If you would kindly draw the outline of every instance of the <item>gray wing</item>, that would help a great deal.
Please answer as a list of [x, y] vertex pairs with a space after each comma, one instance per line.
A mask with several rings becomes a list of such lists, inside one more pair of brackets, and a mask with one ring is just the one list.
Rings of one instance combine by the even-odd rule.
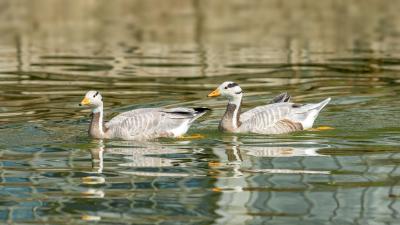
[[156, 108], [145, 108], [129, 111], [121, 114], [115, 117], [106, 124], [106, 129], [109, 129], [113, 137], [125, 137], [127, 138], [135, 136], [171, 136], [170, 131], [183, 125], [190, 126], [190, 123], [206, 112], [199, 113], [196, 109], [184, 108], [174, 108], [170, 109]]
[[318, 103], [301, 105], [293, 103], [278, 103], [257, 107], [242, 114], [240, 118], [241, 126], [238, 128], [243, 132], [249, 132], [269, 134], [273, 134], [286, 133], [311, 128], [320, 111], [328, 104], [331, 99], [328, 98]]
[[302, 130], [302, 126], [301, 123], [296, 122], [290, 119], [293, 107], [292, 108], [293, 103], [278, 103], [257, 107], [242, 114], [240, 120], [242, 123], [240, 127], [239, 126], [240, 131], [247, 132], [262, 133], [269, 134], [273, 134], [286, 133], [298, 130]]
[[163, 109], [157, 108], [140, 108], [142, 109], [129, 110], [131, 111], [124, 112], [114, 117], [109, 121], [106, 124], [105, 122], [105, 127], [107, 128], [114, 127], [119, 125], [125, 120], [129, 118], [132, 118], [141, 114], [152, 113], [162, 110]]
[[210, 111], [210, 109], [205, 107], [193, 108], [187, 108], [179, 107], [181, 108], [164, 109], [161, 111], [167, 113], [169, 118], [182, 119], [188, 119], [190, 124], [191, 123], [197, 119], [209, 111]]
[[270, 104], [285, 102], [290, 102], [291, 96], [286, 92], [284, 92], [274, 97], [269, 103]]
[[269, 106], [270, 105], [266, 105], [262, 106], [259, 106], [249, 110], [245, 112], [240, 115], [240, 122], [244, 123], [244, 122], [248, 120], [257, 114], [258, 114], [266, 110]]
[[[286, 92], [284, 92], [274, 97], [268, 104], [283, 103], [287, 102], [288, 103], [290, 102], [291, 96]], [[265, 106], [260, 106], [252, 109], [242, 114], [240, 118], [241, 121], [245, 121], [253, 116], [253, 115], [263, 111], [264, 110], [266, 106], [264, 105]]]

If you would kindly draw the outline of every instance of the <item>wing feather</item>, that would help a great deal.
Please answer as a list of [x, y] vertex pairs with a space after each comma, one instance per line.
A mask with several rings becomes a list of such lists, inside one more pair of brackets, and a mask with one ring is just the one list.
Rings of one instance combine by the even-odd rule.
[[253, 132], [257, 133], [274, 134], [285, 133], [303, 129], [303, 128], [300, 122], [293, 121], [289, 119], [292, 111], [292, 103], [278, 103], [257, 107], [241, 115], [240, 119], [242, 123], [241, 127], [239, 127], [241, 131]]
[[161, 136], [173, 136], [173, 130], [185, 125], [190, 126], [190, 123], [206, 112], [200, 113], [194, 109], [188, 108], [174, 108], [170, 109], [158, 108], [143, 108], [129, 111], [120, 114], [110, 120], [105, 126], [113, 137], [121, 137], [125, 139], [131, 139], [136, 136], [156, 137]]

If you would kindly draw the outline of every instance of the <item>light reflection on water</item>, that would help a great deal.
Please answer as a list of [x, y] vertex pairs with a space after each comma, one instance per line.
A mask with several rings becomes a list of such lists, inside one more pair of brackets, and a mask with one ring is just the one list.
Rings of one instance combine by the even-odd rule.
[[[98, 21], [94, 13], [79, 17], [77, 21], [65, 24], [47, 19], [50, 15], [37, 18], [37, 10], [32, 11], [33, 20], [39, 20], [36, 30], [29, 32], [12, 16], [17, 30], [10, 30], [7, 24], [0, 25], [3, 35], [0, 44], [0, 221], [11, 223], [56, 224], [85, 224], [92, 222], [107, 224], [165, 224], [174, 223], [197, 224], [257, 224], [265, 222], [276, 224], [396, 224], [399, 217], [399, 161], [400, 122], [399, 75], [400, 58], [396, 43], [396, 33], [386, 21], [395, 21], [397, 13], [380, 2], [368, 15], [360, 14], [353, 22], [375, 24], [374, 14], [382, 16], [381, 30], [371, 31], [362, 25], [360, 33], [377, 32], [384, 40], [378, 43], [370, 38], [377, 34], [365, 35], [365, 40], [353, 39], [353, 33], [332, 32], [341, 26], [305, 21], [312, 30], [294, 28], [299, 34], [278, 35], [284, 28], [290, 27], [302, 11], [290, 11], [290, 4], [283, 3], [278, 7], [282, 15], [293, 15], [279, 25], [269, 24], [270, 30], [251, 32], [237, 19], [239, 29], [233, 36], [230, 30], [232, 16], [238, 10], [245, 15], [252, 13], [233, 3], [225, 5], [227, 18], [211, 19], [219, 3], [204, 1], [183, 5], [181, 9], [163, 14], [163, 3], [153, 9], [145, 3], [140, 7], [135, 0], [126, 7], [137, 8], [133, 20], [147, 21], [141, 13], [142, 6], [151, 16], [164, 18], [170, 22], [170, 28], [161, 25], [151, 32], [152, 20], [131, 29], [130, 21]], [[333, 130], [300, 132], [277, 136], [220, 134], [216, 129], [226, 103], [223, 99], [206, 99], [206, 95], [224, 80], [236, 80], [245, 91], [244, 109], [267, 103], [274, 96], [287, 90], [296, 102], [316, 102], [329, 96], [333, 99], [316, 121], [316, 125], [333, 126]], [[191, 128], [190, 133], [204, 135], [204, 139], [165, 139], [142, 143], [119, 141], [97, 141], [86, 137], [90, 111], [77, 106], [87, 89], [100, 89], [105, 101], [106, 118], [110, 118], [120, 112], [141, 107], [166, 106], [206, 106], [214, 109]], [[312, 13], [334, 5], [333, 15], [350, 15], [338, 2], [309, 4], [304, 1], [303, 11]], [[89, 3], [81, 9], [73, 8], [67, 9], [64, 16], [73, 18], [88, 8], [100, 14], [109, 6], [111, 15], [119, 11], [110, 3], [100, 6]], [[192, 32], [193, 20], [172, 20], [180, 10], [187, 10], [187, 15], [196, 17], [196, 33], [174, 33], [181, 25]], [[337, 39], [321, 40], [316, 32], [320, 25], [328, 27]], [[254, 19], [259, 15], [278, 16], [272, 9], [266, 12], [257, 10], [255, 5], [248, 5], [254, 12]], [[95, 25], [80, 23], [87, 16]], [[388, 9], [384, 16], [378, 13], [378, 8]], [[72, 33], [70, 24], [79, 24]], [[3, 3], [6, 8], [14, 3]], [[265, 37], [259, 44], [259, 36]], [[257, 28], [258, 23], [249, 21]]]
[[[350, 223], [354, 220], [396, 220], [398, 213], [398, 152], [399, 131], [396, 125], [399, 121], [395, 115], [399, 112], [397, 94], [399, 90], [393, 71], [359, 75], [348, 71], [349, 66], [336, 64], [333, 69], [326, 67], [292, 67], [288, 64], [231, 66], [215, 69], [216, 73], [209, 76], [183, 79], [180, 75], [197, 75], [191, 72], [182, 73], [189, 67], [173, 64], [167, 67], [165, 62], [159, 71], [156, 65], [150, 67], [160, 75], [137, 76], [135, 71], [114, 70], [107, 67], [96, 67], [88, 73], [78, 72], [75, 68], [84, 68], [72, 57], [63, 56], [57, 64], [47, 62], [40, 64], [40, 71], [4, 72], [0, 118], [2, 183], [1, 192], [2, 199], [1, 216], [5, 221], [27, 221], [61, 223], [67, 218], [75, 223], [94, 221], [109, 223], [120, 217], [127, 223], [134, 220], [143, 223], [169, 222], [239, 224], [244, 223], [260, 223], [266, 220], [278, 223], [331, 221], [329, 223]], [[101, 89], [106, 103], [106, 118], [122, 111], [147, 106], [207, 106], [215, 109], [194, 125], [191, 132], [205, 135], [203, 140], [160, 140], [147, 143], [137, 143], [118, 141], [92, 141], [87, 137], [88, 111], [76, 106], [86, 89]], [[239, 81], [246, 93], [244, 109], [263, 104], [282, 91], [288, 91], [297, 102], [315, 102], [328, 96], [333, 97], [333, 101], [320, 115], [316, 124], [333, 126], [335, 130], [302, 132], [277, 136], [221, 134], [215, 130], [226, 104], [223, 100], [208, 99], [204, 96], [225, 79]], [[148, 68], [148, 64], [132, 64], [135, 69]], [[108, 56], [97, 60], [105, 64], [110, 60]], [[78, 59], [91, 62], [90, 56]], [[47, 55], [44, 61], [55, 58]], [[346, 69], [338, 72], [340, 66]]]

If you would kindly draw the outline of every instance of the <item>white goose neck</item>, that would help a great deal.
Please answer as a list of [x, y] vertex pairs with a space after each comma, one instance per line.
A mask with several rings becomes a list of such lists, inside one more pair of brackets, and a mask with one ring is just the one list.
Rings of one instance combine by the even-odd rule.
[[103, 114], [103, 105], [101, 105], [97, 107], [92, 110], [93, 113], [99, 113]]
[[242, 99], [243, 95], [244, 94], [238, 94], [240, 95], [236, 95], [230, 98], [229, 99], [229, 104], [234, 104], [238, 106], [238, 108], [241, 104]]
[[236, 107], [234, 109], [231, 121], [232, 122], [232, 126], [235, 130], [236, 129], [239, 127], [240, 119], [240, 110], [242, 101], [242, 97], [243, 95], [241, 92], [241, 94], [233, 96], [233, 97], [229, 99], [229, 103], [227, 104], [235, 105]]

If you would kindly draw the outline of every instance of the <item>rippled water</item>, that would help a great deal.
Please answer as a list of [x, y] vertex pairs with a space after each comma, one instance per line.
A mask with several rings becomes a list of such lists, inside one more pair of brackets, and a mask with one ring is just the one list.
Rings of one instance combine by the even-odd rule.
[[[351, 48], [334, 51], [329, 48], [304, 48], [291, 44], [286, 47], [272, 47], [265, 44], [243, 44], [227, 43], [222, 45], [190, 43], [118, 42], [93, 39], [88, 43], [74, 42], [64, 46], [52, 33], [44, 44], [34, 36], [25, 33], [11, 42], [5, 41], [0, 46], [0, 222], [5, 223], [44, 224], [86, 224], [91, 222], [106, 224], [304, 224], [397, 224], [400, 216], [400, 150], [400, 98], [400, 52], [394, 47], [379, 50], [355, 44]], [[189, 133], [204, 135], [199, 139], [163, 139], [142, 143], [110, 140], [102, 141], [90, 139], [87, 135], [89, 110], [77, 107], [85, 92], [90, 89], [101, 90], [105, 103], [106, 117], [110, 118], [119, 112], [142, 107], [206, 106], [214, 109], [192, 127]], [[274, 96], [284, 91], [289, 92], [296, 103], [317, 102], [327, 97], [332, 97], [332, 101], [321, 113], [315, 125], [334, 127], [330, 130], [301, 132], [275, 136], [223, 134], [216, 129], [225, 108], [226, 101], [222, 99], [210, 99], [205, 96], [224, 80], [233, 80], [240, 84], [245, 94], [243, 110], [266, 103]]]

